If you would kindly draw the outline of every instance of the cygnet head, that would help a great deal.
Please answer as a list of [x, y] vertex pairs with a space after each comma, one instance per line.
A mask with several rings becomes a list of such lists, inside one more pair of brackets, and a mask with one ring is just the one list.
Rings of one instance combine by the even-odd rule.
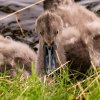
[[61, 18], [57, 15], [48, 11], [47, 11], [40, 16], [38, 18], [36, 22], [36, 32], [39, 33], [40, 39], [42, 39], [44, 43], [45, 43], [49, 46], [54, 42], [55, 42], [57, 35], [61, 33], [63, 27], [63, 23]]
[[56, 67], [56, 62], [55, 58], [57, 57], [55, 57], [56, 53], [55, 55], [56, 43], [56, 39], [58, 35], [62, 33], [63, 27], [63, 22], [61, 18], [57, 15], [48, 11], [46, 11], [46, 12], [39, 16], [36, 22], [36, 31], [39, 35], [40, 40], [41, 44], [42, 45], [44, 50], [43, 49], [44, 55], [44, 66], [45, 66], [44, 68], [46, 72], [46, 74], [49, 74], [52, 70], [53, 69]]

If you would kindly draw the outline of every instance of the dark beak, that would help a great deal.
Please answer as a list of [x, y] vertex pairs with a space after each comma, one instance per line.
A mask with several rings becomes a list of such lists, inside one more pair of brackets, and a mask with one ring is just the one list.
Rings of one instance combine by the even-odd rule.
[[50, 45], [52, 46], [48, 46], [45, 42], [44, 47], [44, 66], [45, 74], [47, 75], [51, 73], [56, 67], [56, 46], [54, 42]]

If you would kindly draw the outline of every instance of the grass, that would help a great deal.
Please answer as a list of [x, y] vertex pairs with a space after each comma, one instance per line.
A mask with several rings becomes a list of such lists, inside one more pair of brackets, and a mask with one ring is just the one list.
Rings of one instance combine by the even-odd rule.
[[60, 75], [56, 74], [55, 74], [54, 78], [46, 78], [45, 76], [44, 80], [41, 81], [35, 74], [32, 66], [32, 75], [26, 80], [22, 80], [21, 78], [21, 74], [19, 73], [16, 77], [12, 78], [8, 77], [6, 72], [4, 73], [0, 73], [0, 100], [100, 100], [100, 70], [95, 69], [95, 71], [89, 70], [89, 71], [88, 75], [87, 75], [85, 80], [78, 81], [74, 78], [75, 79], [70, 79], [68, 76], [67, 71], [62, 70], [62, 73]]
[[[80, 100], [100, 100], [100, 69], [96, 69], [93, 71], [89, 70], [89, 72], [85, 79], [81, 81], [77, 81], [75, 78], [75, 77], [71, 80], [68, 76], [68, 72], [67, 72], [63, 70], [61, 75], [59, 75], [55, 74], [55, 77], [52, 79], [44, 78], [44, 81], [42, 81], [35, 75], [34, 70], [32, 70], [32, 74], [27, 80], [23, 80], [22, 81], [21, 76], [20, 72], [15, 78], [9, 78], [11, 77], [7, 76], [7, 72], [3, 73], [0, 73], [0, 100], [77, 100], [75, 99]], [[11, 14], [0, 19], [1, 20], [13, 15], [23, 10], [24, 10], [29, 7], [35, 5], [33, 4], [31, 5]], [[19, 23], [18, 23], [18, 19], [16, 16], [16, 20], [21, 30], [22, 34], [23, 32], [23, 31]]]

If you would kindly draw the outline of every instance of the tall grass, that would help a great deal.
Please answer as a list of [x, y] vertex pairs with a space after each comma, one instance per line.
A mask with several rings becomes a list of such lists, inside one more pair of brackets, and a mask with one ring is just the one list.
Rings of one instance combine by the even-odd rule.
[[[84, 100], [82, 99], [89, 100], [100, 100], [100, 69], [96, 69], [95, 67], [94, 71], [90, 69], [87, 74], [85, 79], [83, 80], [78, 81], [75, 77], [72, 79], [69, 78], [69, 76], [68, 71], [62, 71], [62, 75], [61, 73], [60, 75], [55, 73], [55, 74], [54, 78], [46, 77], [45, 76], [43, 80], [42, 81], [39, 77], [38, 78], [34, 72], [33, 67], [32, 65], [32, 75], [26, 80], [22, 80], [22, 76], [21, 73], [18, 73], [18, 75], [16, 77], [12, 78], [9, 77], [7, 73], [8, 72], [0, 73], [0, 100]], [[91, 4], [92, 0], [87, 0], [91, 2], [90, 3], [85, 0], [82, 0], [81, 4], [91, 7], [93, 11], [100, 11], [98, 8], [100, 8], [100, 4], [97, 3], [97, 6], [91, 6]], [[83, 2], [84, 1], [86, 2]]]
[[53, 78], [47, 77], [48, 78], [44, 77], [45, 78], [41, 80], [39, 77], [38, 78], [34, 72], [33, 67], [32, 68], [32, 75], [26, 80], [22, 80], [21, 77], [21, 73], [17, 73], [19, 74], [15, 77], [13, 78], [8, 77], [6, 72], [4, 73], [0, 73], [0, 100], [100, 100], [100, 69], [96, 70], [97, 71], [89, 70], [88, 76], [87, 74], [86, 77], [84, 80], [81, 80], [79, 81], [74, 78], [72, 79], [69, 78], [68, 73], [68, 72], [64, 70], [63, 69], [61, 74], [56, 74], [55, 72], [55, 76]]

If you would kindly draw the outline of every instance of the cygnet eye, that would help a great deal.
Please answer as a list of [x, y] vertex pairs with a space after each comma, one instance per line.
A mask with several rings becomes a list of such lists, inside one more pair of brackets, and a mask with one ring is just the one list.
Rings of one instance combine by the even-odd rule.
[[57, 36], [59, 32], [60, 31], [55, 31], [54, 34], [54, 36]]
[[57, 30], [57, 35], [59, 33]]
[[39, 33], [42, 35], [44, 35], [44, 33], [42, 32]]
[[60, 31], [56, 31], [56, 36], [59, 32]]

